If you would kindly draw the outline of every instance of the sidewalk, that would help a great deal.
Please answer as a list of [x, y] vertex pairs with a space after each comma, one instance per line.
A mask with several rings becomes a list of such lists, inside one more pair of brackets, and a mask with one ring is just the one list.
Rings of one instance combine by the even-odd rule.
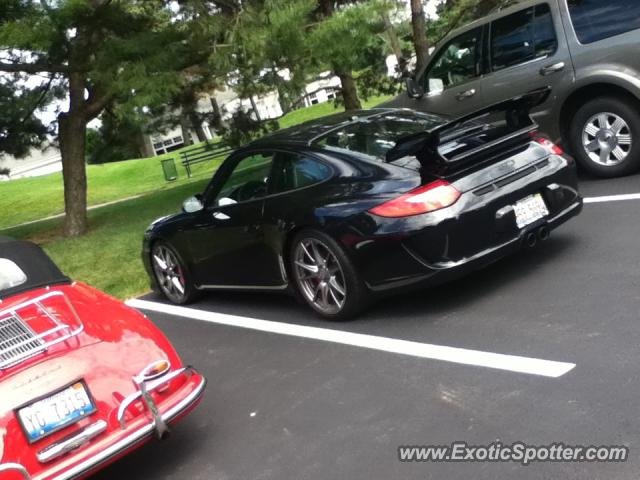
[[[131, 196], [121, 199], [111, 201], [91, 206], [86, 209], [89, 211], [112, 205], [121, 203], [140, 198], [150, 194], [153, 192], [149, 192]], [[0, 231], [5, 231], [17, 228], [34, 224], [45, 221], [64, 217], [66, 213], [61, 213], [59, 214], [53, 215], [43, 218], [22, 223], [6, 227], [0, 228]]]

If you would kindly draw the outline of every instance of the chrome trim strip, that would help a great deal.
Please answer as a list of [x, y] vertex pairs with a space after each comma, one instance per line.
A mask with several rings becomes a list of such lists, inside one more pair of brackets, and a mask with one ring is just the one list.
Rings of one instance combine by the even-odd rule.
[[39, 462], [44, 463], [50, 462], [66, 454], [83, 446], [87, 443], [107, 430], [107, 424], [104, 420], [100, 420], [79, 431], [76, 435], [49, 446], [37, 453], [37, 458]]
[[24, 480], [31, 480], [32, 478], [28, 472], [25, 467], [20, 464], [14, 463], [6, 463], [4, 464], [0, 464], [0, 473], [7, 472], [16, 472], [21, 474]]
[[[112, 457], [127, 449], [136, 443], [141, 441], [153, 433], [154, 425], [149, 423], [126, 438], [106, 448], [99, 453], [56, 477], [56, 480], [71, 480], [79, 477], [88, 471], [107, 461]], [[168, 411], [162, 415], [163, 420], [168, 422], [176, 417], [196, 401], [202, 394], [206, 386], [206, 379], [203, 378], [202, 383], [184, 399]]]

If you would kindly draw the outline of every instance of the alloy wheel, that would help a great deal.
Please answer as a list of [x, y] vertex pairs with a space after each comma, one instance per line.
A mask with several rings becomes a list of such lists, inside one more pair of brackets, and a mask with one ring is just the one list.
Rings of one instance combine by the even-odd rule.
[[173, 251], [164, 245], [158, 245], [153, 249], [152, 258], [154, 271], [160, 287], [165, 295], [170, 299], [174, 301], [179, 301], [183, 300], [185, 296], [186, 286], [184, 274], [177, 258]]
[[322, 313], [329, 314], [335, 314], [340, 312], [344, 306], [347, 296], [345, 277], [341, 266], [337, 258], [327, 245], [317, 239], [307, 238], [299, 241], [294, 250], [294, 264], [296, 281], [302, 293], [311, 304]]
[[592, 116], [586, 123], [583, 129], [582, 140], [585, 151], [591, 160], [596, 163], [605, 166], [614, 166], [619, 164], [626, 160], [632, 148], [632, 138], [631, 131], [626, 121], [618, 115], [611, 113], [604, 112]]

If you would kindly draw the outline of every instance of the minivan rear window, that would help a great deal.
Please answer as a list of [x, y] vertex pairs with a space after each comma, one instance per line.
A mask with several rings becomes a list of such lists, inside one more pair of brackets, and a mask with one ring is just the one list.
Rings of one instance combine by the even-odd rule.
[[613, 1], [595, 0], [568, 0], [568, 4], [572, 22], [579, 41], [583, 44], [588, 44], [633, 30], [640, 28], [640, 0], [617, 0]]

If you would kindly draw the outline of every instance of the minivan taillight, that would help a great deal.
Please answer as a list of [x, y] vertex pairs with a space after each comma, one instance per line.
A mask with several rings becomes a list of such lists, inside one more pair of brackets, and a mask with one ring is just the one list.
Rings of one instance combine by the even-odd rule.
[[459, 191], [446, 181], [439, 180], [413, 190], [394, 199], [372, 208], [369, 212], [378, 216], [396, 218], [410, 216], [432, 212], [451, 206], [458, 200], [461, 195]]

